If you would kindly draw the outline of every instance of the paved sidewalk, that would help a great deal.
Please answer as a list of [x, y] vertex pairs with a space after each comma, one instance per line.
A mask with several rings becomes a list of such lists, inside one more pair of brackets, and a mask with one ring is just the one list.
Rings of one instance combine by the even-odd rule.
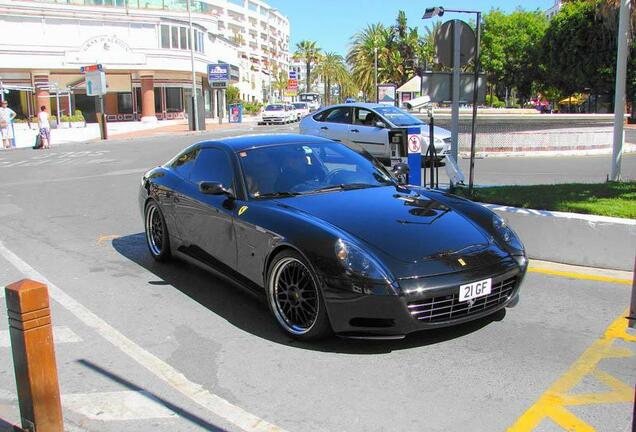
[[[184, 135], [200, 133], [205, 131], [191, 131], [187, 122], [182, 124], [173, 124], [165, 126], [158, 125], [156, 128], [109, 134], [109, 139], [128, 139], [139, 138], [163, 135]], [[234, 123], [229, 123], [225, 122], [220, 125], [216, 119], [211, 121], [206, 121], [206, 131], [218, 130], [219, 130], [244, 126], [254, 122]]]

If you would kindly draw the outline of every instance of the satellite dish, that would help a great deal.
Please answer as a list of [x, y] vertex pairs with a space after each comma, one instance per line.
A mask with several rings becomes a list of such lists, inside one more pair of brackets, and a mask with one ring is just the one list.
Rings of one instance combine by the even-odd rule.
[[442, 25], [435, 35], [435, 55], [437, 63], [441, 64], [448, 67], [453, 67], [453, 22], [460, 26], [460, 66], [464, 66], [474, 57], [475, 51], [475, 34], [472, 28], [466, 22], [459, 20], [449, 20]]

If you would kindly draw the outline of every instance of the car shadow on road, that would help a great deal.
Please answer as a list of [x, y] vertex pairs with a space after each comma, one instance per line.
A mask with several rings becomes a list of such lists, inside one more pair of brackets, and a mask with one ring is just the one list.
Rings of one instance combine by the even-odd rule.
[[267, 306], [264, 295], [260, 295], [186, 262], [175, 260], [164, 263], [157, 263], [149, 254], [143, 232], [117, 238], [112, 241], [113, 248], [122, 255], [155, 275], [158, 280], [148, 280], [149, 285], [165, 285], [167, 289], [171, 287], [178, 290], [209, 310], [242, 330], [273, 342], [308, 350], [354, 354], [376, 354], [437, 344], [464, 336], [477, 331], [493, 322], [502, 320], [505, 315], [505, 310], [481, 319], [457, 326], [414, 333], [401, 340], [361, 340], [333, 337], [320, 341], [309, 343], [298, 341], [284, 334], [278, 327]]

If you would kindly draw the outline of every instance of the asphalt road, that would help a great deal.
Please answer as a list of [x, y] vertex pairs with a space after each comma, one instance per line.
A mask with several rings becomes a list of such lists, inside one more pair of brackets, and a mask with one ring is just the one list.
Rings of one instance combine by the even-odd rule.
[[[56, 350], [67, 430], [113, 431], [274, 430], [273, 425], [289, 431], [504, 431], [538, 401], [551, 384], [562, 377], [588, 348], [597, 342], [613, 320], [624, 313], [630, 285], [529, 273], [523, 285], [520, 305], [506, 313], [455, 328], [414, 334], [401, 341], [354, 341], [335, 338], [313, 344], [298, 343], [280, 333], [263, 300], [181, 261], [156, 264], [147, 253], [136, 198], [141, 172], [164, 161], [201, 136], [157, 137], [129, 141], [63, 146], [46, 152], [25, 150], [0, 153], [0, 283], [1, 287], [27, 276], [49, 281], [57, 343]], [[489, 183], [494, 176], [508, 184], [522, 173], [534, 181], [589, 180], [582, 165], [601, 181], [606, 158], [592, 158], [480, 160], [479, 181]], [[0, 420], [0, 430], [19, 421], [11, 356], [6, 339], [7, 324], [3, 308], [0, 332]], [[631, 403], [577, 405], [570, 411], [602, 432], [629, 430]], [[618, 356], [602, 360], [598, 367], [633, 389], [636, 367], [632, 358]], [[607, 392], [607, 382], [586, 375], [573, 389], [577, 392]], [[624, 170], [634, 174], [635, 158], [627, 155]], [[535, 430], [557, 430], [549, 419]], [[237, 133], [231, 130], [204, 134], [209, 137]], [[630, 350], [628, 342], [618, 341], [619, 349]], [[282, 131], [290, 127], [262, 128], [257, 130]]]

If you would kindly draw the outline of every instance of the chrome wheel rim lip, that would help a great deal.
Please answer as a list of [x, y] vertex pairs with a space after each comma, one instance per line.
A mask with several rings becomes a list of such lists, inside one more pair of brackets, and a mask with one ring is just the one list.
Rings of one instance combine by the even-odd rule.
[[[292, 257], [288, 257], [277, 262], [272, 270], [272, 275], [269, 282], [269, 300], [277, 320], [288, 332], [297, 335], [302, 335], [307, 333], [312, 330], [316, 323], [319, 313], [320, 303], [317, 295], [319, 295], [317, 285], [313, 275], [303, 263], [297, 259]], [[291, 267], [289, 266], [294, 266], [304, 273], [306, 278], [309, 289], [303, 290], [308, 293], [311, 291], [315, 299], [315, 306], [314, 311], [310, 313], [310, 322], [304, 326], [297, 324], [287, 308], [281, 303], [280, 296], [284, 290], [281, 284], [284, 283], [281, 279]], [[309, 312], [305, 310], [305, 315]]]
[[163, 223], [157, 206], [153, 204], [154, 205], [149, 206], [146, 216], [146, 235], [147, 243], [153, 255], [157, 256], [161, 254], [163, 245]]

